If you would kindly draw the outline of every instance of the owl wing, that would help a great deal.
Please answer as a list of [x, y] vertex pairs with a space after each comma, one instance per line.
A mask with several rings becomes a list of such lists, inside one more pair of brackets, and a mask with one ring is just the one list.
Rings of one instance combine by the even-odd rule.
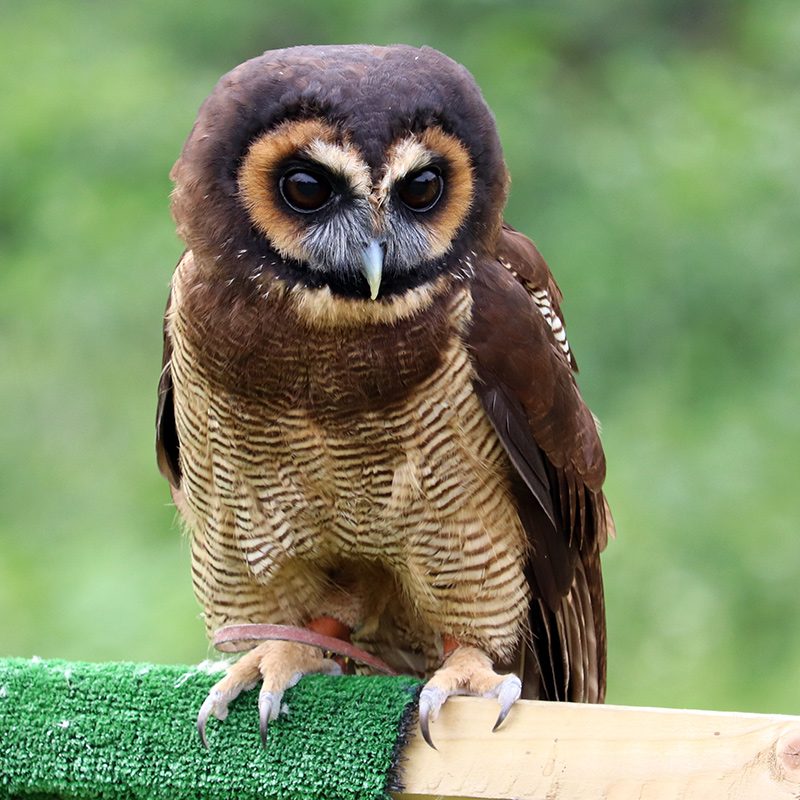
[[513, 486], [518, 512], [530, 543], [526, 571], [532, 598], [529, 611], [530, 637], [523, 654], [523, 694], [555, 700], [602, 702], [605, 690], [605, 618], [599, 552], [604, 547], [611, 522], [601, 488], [605, 473], [605, 462], [595, 420], [580, 396], [574, 377], [575, 363], [568, 345], [559, 308], [561, 294], [550, 271], [532, 241], [505, 225], [495, 259], [479, 268], [473, 282], [473, 319], [468, 338], [476, 373], [475, 388], [515, 471]]
[[159, 470], [175, 490], [180, 487], [181, 475], [179, 453], [180, 447], [177, 433], [174, 410], [172, 373], [171, 369], [172, 345], [167, 329], [167, 319], [171, 308], [172, 298], [171, 292], [168, 298], [164, 316], [162, 369], [158, 385], [158, 398], [156, 418], [156, 451]]

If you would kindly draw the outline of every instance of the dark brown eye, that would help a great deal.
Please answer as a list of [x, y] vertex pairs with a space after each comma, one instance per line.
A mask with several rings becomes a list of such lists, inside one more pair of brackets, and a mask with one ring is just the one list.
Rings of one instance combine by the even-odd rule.
[[291, 208], [302, 213], [310, 213], [318, 210], [327, 204], [333, 193], [331, 184], [323, 175], [301, 169], [294, 169], [286, 173], [280, 180], [279, 186], [282, 197]]
[[400, 182], [397, 189], [398, 195], [403, 204], [414, 211], [421, 212], [427, 211], [434, 207], [441, 197], [443, 189], [443, 181], [440, 171], [434, 167], [427, 167], [409, 175]]

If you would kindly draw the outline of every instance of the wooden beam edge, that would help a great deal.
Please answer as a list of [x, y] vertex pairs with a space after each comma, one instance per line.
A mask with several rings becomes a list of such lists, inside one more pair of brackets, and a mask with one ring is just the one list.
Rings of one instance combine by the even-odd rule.
[[493, 798], [497, 800], [629, 800], [679, 798], [683, 800], [712, 800], [734, 798], [745, 800], [800, 800], [800, 716], [794, 716], [519, 701], [497, 733], [490, 732], [498, 709], [493, 700], [457, 697], [449, 700], [430, 730], [438, 750], [428, 747], [417, 732], [404, 750], [404, 792], [393, 795], [396, 800], [428, 800], [432, 798]]

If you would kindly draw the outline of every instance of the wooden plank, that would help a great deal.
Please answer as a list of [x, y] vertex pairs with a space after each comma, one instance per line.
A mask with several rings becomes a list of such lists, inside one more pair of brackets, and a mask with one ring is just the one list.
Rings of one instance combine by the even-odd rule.
[[396, 800], [426, 800], [434, 798], [483, 798], [531, 800], [760, 800], [800, 800], [800, 717], [519, 701], [500, 730], [490, 733], [498, 708], [493, 700], [455, 697], [449, 700], [430, 730], [438, 750], [430, 749], [417, 732], [406, 748], [405, 793], [395, 795]]

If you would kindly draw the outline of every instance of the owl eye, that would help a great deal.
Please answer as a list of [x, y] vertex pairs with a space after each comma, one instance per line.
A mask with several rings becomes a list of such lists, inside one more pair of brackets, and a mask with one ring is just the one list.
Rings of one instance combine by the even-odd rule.
[[295, 168], [289, 171], [281, 177], [279, 187], [282, 198], [293, 210], [303, 213], [309, 213], [317, 211], [327, 204], [332, 197], [333, 191], [331, 184], [324, 175], [304, 169]]
[[426, 167], [405, 177], [398, 185], [397, 192], [402, 203], [411, 210], [418, 212], [428, 211], [436, 205], [441, 197], [443, 190], [443, 179], [437, 167]]

